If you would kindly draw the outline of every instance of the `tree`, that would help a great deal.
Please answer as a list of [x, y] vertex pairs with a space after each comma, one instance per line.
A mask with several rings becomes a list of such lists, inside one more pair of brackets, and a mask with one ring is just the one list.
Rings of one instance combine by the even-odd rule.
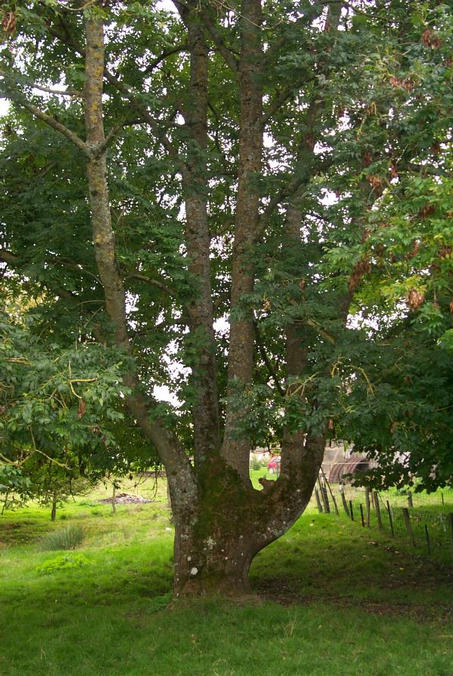
[[[227, 4], [213, 0], [175, 1], [172, 13], [151, 2], [101, 4], [95, 1], [81, 7], [46, 2], [17, 4], [5, 11], [6, 46], [2, 53], [0, 91], [15, 104], [3, 134], [1, 257], [8, 269], [7, 284], [25, 282], [47, 297], [38, 322], [62, 351], [74, 339], [84, 345], [92, 341], [120, 353], [127, 414], [166, 466], [175, 526], [175, 594], [244, 593], [248, 588], [248, 569], [255, 554], [286, 531], [307, 506], [321, 464], [325, 442], [358, 378], [380, 362], [379, 341], [365, 329], [357, 330], [347, 322], [351, 314], [369, 306], [365, 291], [373, 278], [384, 278], [392, 244], [380, 241], [379, 213], [399, 204], [388, 195], [406, 192], [403, 174], [425, 180], [430, 171], [439, 185], [444, 185], [448, 133], [444, 111], [448, 105], [450, 19], [445, 6], [391, 0], [374, 7], [364, 3], [244, 0]], [[251, 446], [270, 434], [281, 443], [282, 460], [279, 480], [255, 491], [248, 476]], [[155, 399], [153, 387], [170, 381], [182, 404], [175, 411]], [[380, 300], [378, 312], [392, 327], [392, 310]], [[182, 366], [174, 375], [165, 366], [170, 356]], [[406, 225], [404, 200], [398, 215]], [[228, 316], [229, 332], [218, 322]], [[395, 237], [405, 228], [395, 223]], [[377, 405], [368, 395], [368, 410]], [[374, 240], [380, 251], [368, 250]]]

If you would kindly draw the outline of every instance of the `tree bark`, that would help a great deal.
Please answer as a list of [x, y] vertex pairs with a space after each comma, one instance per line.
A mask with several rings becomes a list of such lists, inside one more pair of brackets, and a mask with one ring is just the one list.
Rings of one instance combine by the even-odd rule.
[[192, 371], [191, 378], [195, 399], [193, 410], [195, 461], [197, 465], [204, 462], [209, 455], [218, 452], [220, 443], [217, 379], [214, 332], [213, 328], [214, 318], [211, 283], [210, 252], [210, 238], [207, 209], [207, 156], [208, 124], [208, 49], [199, 13], [191, 8], [180, 11], [187, 26], [190, 61], [190, 79], [187, 104], [184, 112], [189, 138], [187, 150], [187, 159], [183, 173], [183, 183], [186, 217], [185, 235], [189, 262], [189, 271], [192, 275], [196, 286], [195, 292], [187, 307], [190, 326], [189, 342], [194, 355], [190, 364]]
[[[262, 132], [262, 98], [261, 67], [262, 58], [261, 29], [262, 13], [261, 0], [243, 0], [241, 7], [241, 50], [238, 75], [240, 106], [240, 121], [238, 187], [233, 251], [228, 375], [228, 395], [230, 399], [236, 392], [244, 389], [252, 380], [254, 364], [254, 339], [253, 314], [251, 310], [241, 306], [245, 295], [251, 293], [254, 287], [254, 273], [253, 248], [257, 237], [259, 222], [259, 192], [255, 181], [261, 170], [263, 137]], [[229, 403], [227, 407], [224, 439], [222, 453], [228, 464], [236, 470], [245, 482], [249, 482], [249, 463], [250, 445], [247, 439], [238, 437], [238, 425], [247, 412], [238, 410]]]
[[206, 473], [205, 478], [206, 484], [196, 510], [192, 515], [191, 521], [175, 519], [175, 567], [174, 588], [176, 597], [193, 596], [209, 596], [217, 594], [232, 596], [240, 596], [250, 591], [248, 573], [252, 559], [260, 548], [256, 541], [257, 515], [254, 516], [254, 506], [258, 513], [259, 493], [243, 486], [236, 475], [222, 463], [216, 470], [214, 464], [209, 468], [205, 466]]

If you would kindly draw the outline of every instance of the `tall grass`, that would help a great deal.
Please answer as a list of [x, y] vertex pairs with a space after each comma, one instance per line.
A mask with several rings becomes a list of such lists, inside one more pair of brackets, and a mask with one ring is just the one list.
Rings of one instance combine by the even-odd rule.
[[40, 543], [40, 548], [42, 551], [65, 550], [70, 550], [74, 549], [80, 545], [84, 539], [85, 535], [83, 527], [79, 524], [73, 524], [75, 525], [70, 525], [63, 529], [58, 530], [49, 533], [43, 537]]

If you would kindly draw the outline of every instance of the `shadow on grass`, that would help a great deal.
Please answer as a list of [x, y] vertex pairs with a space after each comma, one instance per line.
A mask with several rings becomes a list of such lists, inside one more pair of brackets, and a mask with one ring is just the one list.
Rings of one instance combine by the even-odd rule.
[[390, 538], [387, 534], [365, 528], [344, 518], [331, 515], [307, 516], [301, 518], [288, 534], [258, 555], [252, 567], [251, 576], [254, 588], [265, 597], [285, 603], [307, 602], [314, 600], [324, 600], [342, 604], [354, 603], [376, 609], [376, 612], [404, 612], [412, 605], [418, 617], [447, 615], [451, 609], [453, 572], [451, 567], [416, 553], [401, 539]]

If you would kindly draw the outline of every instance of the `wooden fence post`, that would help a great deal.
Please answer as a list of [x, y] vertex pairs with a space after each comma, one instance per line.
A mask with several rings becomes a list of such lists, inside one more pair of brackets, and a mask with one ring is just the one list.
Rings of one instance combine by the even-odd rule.
[[330, 513], [330, 506], [328, 496], [327, 488], [325, 484], [321, 484], [321, 494], [323, 502], [324, 508], [325, 513]]
[[377, 492], [373, 492], [373, 500], [376, 513], [377, 520], [379, 529], [383, 530], [383, 526], [381, 514], [379, 500], [379, 495]]
[[350, 516], [344, 491], [344, 487], [341, 483], [339, 489], [341, 495], [342, 503], [344, 510], [347, 516], [350, 517]]
[[362, 504], [361, 503], [359, 504], [361, 519], [362, 527], [365, 527], [364, 513]]
[[339, 512], [337, 503], [330, 484], [326, 476], [324, 471], [321, 466], [321, 470], [325, 485], [327, 486], [333, 502], [336, 515], [339, 515]]
[[365, 499], [366, 515], [366, 519], [367, 527], [370, 527], [370, 510], [371, 512], [370, 505], [370, 490], [367, 486], [365, 489]]
[[424, 530], [425, 528], [425, 533], [427, 548], [428, 555], [431, 555], [431, 548], [429, 532], [427, 523], [426, 525], [425, 523]]
[[415, 547], [415, 541], [411, 523], [410, 520], [409, 508], [402, 508], [403, 516], [403, 517], [408, 535], [409, 538], [413, 546]]
[[354, 517], [353, 506], [352, 500], [349, 500], [349, 505], [350, 517], [352, 521], [354, 521]]
[[392, 515], [391, 510], [391, 508], [388, 500], [387, 499], [386, 503], [389, 520], [389, 523], [392, 536], [396, 535], [395, 534], [394, 531]]
[[315, 490], [315, 497], [319, 513], [322, 513], [323, 511], [323, 510], [319, 494], [319, 493], [316, 487]]

